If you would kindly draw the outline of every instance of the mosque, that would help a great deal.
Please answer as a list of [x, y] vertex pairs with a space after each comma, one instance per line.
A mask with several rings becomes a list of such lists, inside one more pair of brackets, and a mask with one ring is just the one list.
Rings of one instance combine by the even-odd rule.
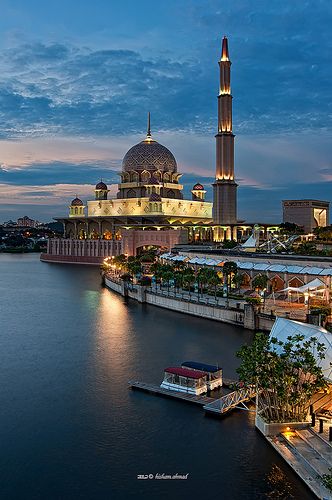
[[[109, 187], [102, 181], [97, 183], [94, 190], [94, 199], [84, 203], [78, 196], [71, 201], [68, 217], [55, 218], [63, 224], [64, 232], [63, 238], [49, 240], [47, 252], [41, 257], [45, 261], [98, 263], [105, 257], [120, 254], [134, 255], [147, 248], [156, 247], [164, 251], [169, 250], [177, 244], [210, 243], [232, 240], [237, 241], [251, 234], [254, 224], [247, 224], [237, 219], [237, 186], [234, 175], [234, 138], [232, 122], [231, 67], [227, 40], [225, 36], [222, 41], [221, 57], [219, 61], [220, 79], [218, 98], [218, 125], [216, 137], [216, 164], [215, 181], [213, 185], [213, 204], [205, 199], [206, 191], [201, 183], [196, 183], [191, 190], [191, 199], [183, 199], [183, 186], [180, 181], [182, 174], [178, 172], [177, 162], [171, 151], [156, 141], [151, 132], [150, 117], [149, 112], [146, 138], [131, 148], [123, 158], [121, 176], [116, 197], [109, 197]], [[260, 225], [263, 236], [276, 230], [276, 226]]]

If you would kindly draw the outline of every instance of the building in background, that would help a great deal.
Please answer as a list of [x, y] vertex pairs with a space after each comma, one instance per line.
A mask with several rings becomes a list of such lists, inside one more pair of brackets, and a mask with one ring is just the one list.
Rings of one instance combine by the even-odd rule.
[[17, 225], [21, 227], [37, 227], [41, 224], [39, 221], [31, 219], [27, 216], [23, 216], [25, 217], [19, 218], [17, 220]]
[[330, 203], [326, 201], [307, 199], [301, 200], [283, 200], [282, 204], [283, 206], [283, 222], [295, 223], [296, 224], [304, 229], [305, 233], [310, 233], [317, 227], [324, 227], [329, 225], [329, 209]]

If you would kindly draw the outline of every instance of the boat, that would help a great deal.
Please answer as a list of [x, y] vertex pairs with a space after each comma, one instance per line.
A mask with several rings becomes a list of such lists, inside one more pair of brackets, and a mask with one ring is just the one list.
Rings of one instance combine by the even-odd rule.
[[184, 361], [181, 366], [184, 368], [187, 368], [207, 374], [207, 386], [208, 390], [212, 390], [222, 386], [223, 382], [222, 381], [222, 370], [219, 366], [215, 365], [211, 365], [203, 363], [192, 361]]
[[192, 370], [187, 368], [179, 367], [169, 367], [164, 369], [164, 377], [163, 381], [160, 386], [162, 388], [168, 389], [180, 392], [183, 392], [195, 395], [199, 395], [207, 392], [207, 374], [197, 370]]

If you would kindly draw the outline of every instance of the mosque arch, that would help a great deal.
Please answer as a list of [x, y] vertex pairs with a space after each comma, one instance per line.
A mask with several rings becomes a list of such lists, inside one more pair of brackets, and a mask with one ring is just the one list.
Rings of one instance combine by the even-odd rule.
[[143, 183], [147, 183], [149, 182], [151, 177], [150, 172], [149, 172], [146, 170], [144, 170], [141, 174], [141, 179]]

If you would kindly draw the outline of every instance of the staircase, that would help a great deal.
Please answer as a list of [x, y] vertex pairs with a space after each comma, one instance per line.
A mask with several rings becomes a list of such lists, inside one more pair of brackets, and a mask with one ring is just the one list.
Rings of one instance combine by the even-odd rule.
[[329, 468], [332, 467], [332, 446], [318, 435], [316, 432], [309, 428], [282, 433], [276, 438], [271, 438], [271, 443], [291, 466], [301, 477], [317, 497], [323, 500], [332, 500], [332, 493], [327, 490], [323, 485], [320, 478], [324, 474], [329, 473]]

